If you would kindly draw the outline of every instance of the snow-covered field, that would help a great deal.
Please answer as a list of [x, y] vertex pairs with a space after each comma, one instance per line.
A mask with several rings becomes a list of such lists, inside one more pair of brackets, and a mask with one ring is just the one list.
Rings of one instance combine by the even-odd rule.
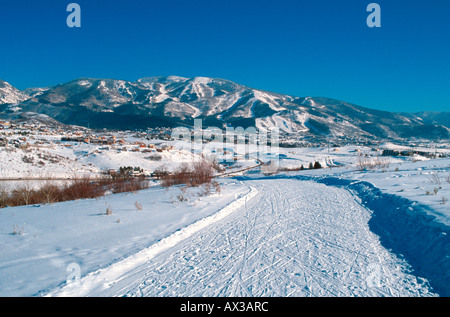
[[6, 148], [0, 148], [0, 179], [35, 178], [44, 178], [65, 179], [79, 176], [99, 174], [110, 169], [118, 170], [121, 166], [127, 166], [140, 167], [149, 172], [159, 169], [172, 170], [178, 167], [181, 162], [190, 163], [193, 161], [198, 160], [198, 156], [191, 153], [185, 150], [175, 150], [159, 152], [152, 150], [152, 152], [133, 152], [132, 149], [137, 147], [131, 145], [127, 146], [127, 151], [120, 151], [122, 147], [102, 146], [80, 143], [76, 143], [69, 147], [58, 145], [54, 145], [46, 147], [31, 147], [27, 149]]
[[213, 222], [207, 227], [177, 240], [171, 248], [154, 251], [152, 247], [132, 257], [116, 263], [110, 267], [90, 274], [81, 280], [80, 284], [54, 290], [48, 295], [81, 296], [284, 296], [435, 296], [425, 281], [408, 273], [409, 265], [381, 246], [377, 237], [369, 231], [367, 222], [371, 214], [359, 205], [351, 194], [343, 190], [311, 182], [302, 182], [294, 180], [259, 180], [246, 183], [253, 189], [229, 216]]
[[[156, 187], [134, 193], [126, 193], [107, 196], [98, 199], [84, 200], [46, 205], [28, 206], [0, 209], [0, 296], [28, 296], [37, 295], [66, 281], [67, 274], [66, 269], [69, 264], [76, 263], [80, 266], [82, 275], [106, 267], [119, 260], [132, 255], [196, 221], [216, 213], [219, 209], [224, 208], [249, 190], [236, 182], [230, 182], [220, 194], [213, 192], [208, 196], [204, 195], [205, 187], [183, 189], [179, 188], [163, 189]], [[136, 201], [142, 205], [142, 210], [137, 210]], [[107, 208], [112, 209], [112, 214], [106, 215]]]
[[[450, 202], [450, 159], [388, 158], [387, 164], [372, 169], [360, 170], [357, 165], [358, 153], [376, 154], [368, 148], [348, 146], [335, 151], [323, 148], [280, 149], [282, 168], [294, 168], [317, 161], [327, 168], [289, 172], [283, 171], [269, 177], [252, 170], [238, 178], [220, 178], [222, 192], [208, 192], [204, 187], [193, 188], [175, 187], [163, 190], [156, 182], [151, 188], [139, 192], [110, 195], [97, 199], [0, 209], [0, 296], [422, 296], [449, 295], [450, 275]], [[101, 170], [123, 166], [140, 166], [150, 170], [165, 164], [173, 168], [196, 157], [187, 151], [167, 151], [161, 161], [146, 160], [147, 153], [109, 151], [97, 152], [87, 144], [79, 147], [55, 147], [51, 153], [66, 158], [40, 166], [25, 162], [20, 148], [12, 153], [0, 152], [1, 176], [8, 177], [47, 170], [58, 172], [57, 166], [61, 164], [60, 175], [76, 172], [96, 173]], [[252, 158], [235, 164], [241, 167], [256, 165]], [[26, 152], [34, 156], [37, 162], [39, 152]], [[112, 215], [106, 215], [107, 208], [112, 209]], [[11, 171], [13, 162], [20, 164]], [[142, 210], [136, 207], [136, 202], [142, 205]]]

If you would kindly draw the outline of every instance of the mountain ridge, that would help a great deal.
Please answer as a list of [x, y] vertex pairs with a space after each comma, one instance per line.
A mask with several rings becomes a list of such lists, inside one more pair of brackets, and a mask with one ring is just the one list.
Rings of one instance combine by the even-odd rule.
[[204, 125], [212, 125], [222, 127], [228, 125], [248, 127], [254, 126], [260, 129], [269, 129], [276, 126], [286, 133], [301, 133], [305, 135], [336, 137], [352, 136], [366, 138], [411, 138], [444, 139], [449, 138], [450, 130], [446, 124], [440, 124], [439, 115], [388, 112], [364, 107], [343, 101], [322, 97], [299, 97], [252, 88], [225, 79], [205, 77], [156, 76], [141, 78], [133, 82], [106, 78], [101, 79], [84, 77], [46, 88], [31, 88], [20, 91], [4, 81], [0, 81], [0, 112], [3, 118], [22, 112], [33, 112], [46, 115], [65, 124], [116, 129], [143, 129], [162, 126], [171, 127], [182, 125], [192, 125], [194, 118], [204, 119]]

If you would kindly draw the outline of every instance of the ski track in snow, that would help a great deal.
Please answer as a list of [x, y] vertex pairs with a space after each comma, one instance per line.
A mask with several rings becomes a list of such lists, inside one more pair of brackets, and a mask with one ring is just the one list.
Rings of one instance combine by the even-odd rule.
[[[246, 297], [277, 296], [435, 296], [424, 283], [408, 273], [408, 265], [380, 245], [378, 237], [369, 230], [370, 211], [361, 206], [349, 191], [308, 181], [288, 180], [260, 180], [247, 182], [253, 190], [216, 214], [177, 232], [146, 250], [100, 271], [90, 273], [82, 279], [80, 285], [70, 285], [53, 291], [49, 296], [188, 296], [241, 296]], [[375, 275], [370, 268], [379, 268]]]

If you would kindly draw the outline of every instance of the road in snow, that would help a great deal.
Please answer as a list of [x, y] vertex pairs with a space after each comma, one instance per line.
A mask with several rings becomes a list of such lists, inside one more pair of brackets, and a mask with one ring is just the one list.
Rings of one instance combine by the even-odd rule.
[[176, 233], [169, 238], [165, 247], [155, 247], [84, 277], [79, 285], [74, 284], [53, 291], [48, 295], [117, 296], [352, 296], [434, 296], [426, 282], [408, 273], [409, 267], [406, 263], [381, 246], [378, 237], [369, 231], [370, 211], [360, 206], [354, 196], [346, 190], [312, 182], [282, 179], [269, 180], [265, 179], [245, 182], [254, 188], [247, 198], [242, 199], [222, 217], [210, 218], [200, 226]]

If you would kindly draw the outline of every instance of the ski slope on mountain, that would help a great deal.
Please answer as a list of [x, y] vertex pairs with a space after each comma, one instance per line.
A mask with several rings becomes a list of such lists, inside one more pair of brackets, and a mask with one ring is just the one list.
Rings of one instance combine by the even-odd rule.
[[[271, 92], [245, 86], [225, 79], [201, 77], [186, 78], [175, 76], [141, 78], [134, 82], [112, 79], [79, 78], [69, 82], [46, 88], [34, 88], [21, 91], [0, 80], [0, 118], [10, 120], [19, 118], [25, 113], [36, 113], [45, 115], [64, 124], [77, 125], [93, 128], [106, 128], [116, 130], [131, 130], [161, 127], [178, 127], [193, 124], [192, 118], [202, 119], [214, 126], [230, 125], [247, 127], [254, 126], [265, 129], [276, 127], [287, 133], [301, 133], [310, 137], [325, 136], [341, 139], [355, 138], [404, 138], [449, 139], [449, 127], [438, 124], [434, 120], [424, 119], [415, 114], [403, 114], [370, 109], [343, 101], [321, 97], [300, 97]], [[442, 112], [443, 117], [448, 117], [448, 113]], [[430, 117], [441, 117], [435, 114]]]
[[435, 296], [427, 281], [414, 275], [406, 261], [398, 257], [382, 246], [378, 236], [371, 232], [368, 225], [372, 212], [363, 207], [352, 193], [344, 189], [308, 181], [301, 181], [293, 179], [262, 179], [244, 181], [245, 186], [252, 188], [249, 192], [215, 214], [183, 228], [155, 244], [133, 255], [99, 270], [84, 274], [79, 284], [62, 285], [48, 292], [49, 296], [302, 296]]

